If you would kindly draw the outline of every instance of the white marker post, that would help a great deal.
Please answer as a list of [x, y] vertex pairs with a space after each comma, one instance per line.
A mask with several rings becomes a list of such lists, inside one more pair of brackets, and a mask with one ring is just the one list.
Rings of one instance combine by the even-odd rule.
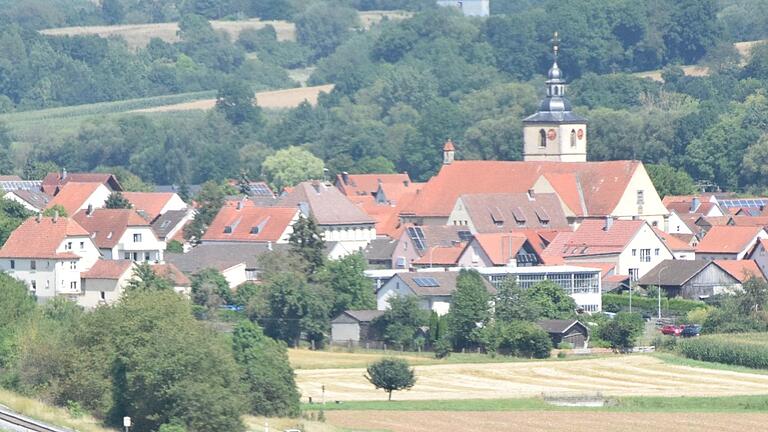
[[125, 432], [128, 432], [130, 427], [131, 427], [131, 418], [127, 416], [123, 417], [123, 425], [125, 429]]

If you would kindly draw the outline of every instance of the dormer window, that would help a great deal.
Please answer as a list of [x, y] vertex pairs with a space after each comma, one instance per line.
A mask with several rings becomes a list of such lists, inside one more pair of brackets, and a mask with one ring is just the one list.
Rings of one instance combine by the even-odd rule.
[[225, 226], [223, 232], [226, 234], [231, 234], [233, 230], [232, 226]]
[[540, 135], [539, 146], [541, 148], [546, 148], [547, 138], [546, 132], [544, 129], [540, 129], [539, 134]]
[[133, 234], [133, 241], [134, 243], [138, 243], [142, 242], [142, 234], [138, 233], [134, 233], [136, 234]]
[[257, 226], [255, 226], [250, 229], [250, 234], [259, 234], [260, 230], [261, 229]]

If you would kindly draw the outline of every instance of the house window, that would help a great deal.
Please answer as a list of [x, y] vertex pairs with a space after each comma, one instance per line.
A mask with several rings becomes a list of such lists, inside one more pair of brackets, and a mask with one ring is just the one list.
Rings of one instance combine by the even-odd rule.
[[142, 236], [140, 233], [136, 233], [134, 234], [133, 235], [133, 242], [137, 243], [142, 241]]
[[138, 261], [138, 254], [139, 253], [135, 252], [133, 253], [132, 254], [132, 260], [134, 261]]
[[72, 242], [67, 242], [65, 245], [65, 250], [72, 250]]
[[129, 252], [125, 252], [124, 255], [124, 259], [129, 260], [131, 259], [131, 254]]
[[31, 291], [36, 291], [37, 287], [36, 286], [36, 281], [31, 281], [30, 283]]
[[658, 248], [657, 247], [654, 251], [654, 255], [657, 256], [659, 256], [660, 252], [660, 249]]
[[72, 270], [76, 270], [77, 268], [77, 261], [71, 261], [70, 264], [70, 269]]
[[637, 249], [633, 249], [632, 248], [631, 253], [633, 257], [636, 256], [637, 256]]
[[45, 289], [48, 290], [50, 289], [50, 280], [46, 280], [45, 283]]
[[572, 130], [570, 134], [570, 138], [571, 148], [576, 148], [577, 146], [577, 138], [576, 131], [574, 130]]
[[637, 205], [643, 205], [644, 203], [644, 190], [638, 190], [637, 193]]
[[641, 249], [640, 252], [640, 262], [650, 262], [651, 258], [651, 250], [649, 249]]
[[37, 268], [36, 262], [37, 261], [34, 260], [30, 261], [30, 269], [32, 270], [36, 270]]
[[539, 147], [542, 148], [546, 148], [547, 137], [544, 129], [541, 129], [539, 132]]
[[145, 257], [145, 261], [150, 261], [151, 259], [151, 254], [149, 252], [145, 252], [144, 257]]
[[633, 282], [637, 281], [639, 278], [639, 269], [635, 268], [630, 268], [629, 271], [630, 281]]
[[10, 269], [15, 269], [15, 260], [10, 260]]
[[247, 280], [251, 281], [255, 281], [259, 280], [259, 271], [255, 269], [246, 269], [245, 274]]
[[103, 291], [101, 291], [100, 294], [100, 298], [101, 300], [105, 300], [106, 296], [106, 293]]
[[77, 283], [76, 281], [72, 281], [71, 283], [70, 281], [70, 289], [73, 291], [77, 290]]
[[85, 244], [84, 242], [80, 242], [79, 247], [80, 245], [80, 250], [84, 250], [85, 248]]

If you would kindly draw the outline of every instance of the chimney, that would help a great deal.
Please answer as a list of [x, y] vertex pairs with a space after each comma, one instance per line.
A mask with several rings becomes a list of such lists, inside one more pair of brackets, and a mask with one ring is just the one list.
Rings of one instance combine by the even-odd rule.
[[449, 165], [454, 162], [455, 154], [455, 147], [450, 138], [444, 143], [443, 154], [443, 165]]
[[89, 204], [86, 210], [86, 216], [88, 217], [92, 217], [94, 210], [94, 208], [92, 204]]
[[408, 180], [404, 180], [403, 183], [403, 184], [405, 187], [409, 187], [410, 183]]
[[341, 174], [344, 185], [349, 185], [349, 173], [345, 171], [344, 170]]
[[243, 202], [244, 201], [240, 200], [236, 203], [236, 210], [240, 211], [243, 207]]
[[55, 210], [53, 214], [52, 221], [53, 223], [57, 223], [59, 215], [59, 214], [58, 210]]
[[613, 217], [609, 216], [606, 216], [605, 219], [604, 231], [608, 231], [612, 228], [614, 221]]
[[41, 222], [42, 217], [42, 213], [38, 213], [35, 219], [38, 224]]
[[268, 241], [267, 244], [267, 249], [268, 251], [272, 251], [273, 250], [272, 241]]
[[700, 205], [700, 201], [698, 197], [693, 197], [692, 201], [691, 202], [690, 213], [694, 213], [699, 207]]
[[63, 168], [62, 170], [61, 179], [64, 180], [67, 178], [67, 172], [66, 168]]
[[535, 190], [531, 188], [532, 189], [528, 189], [527, 193], [529, 201], [530, 200], [535, 200]]

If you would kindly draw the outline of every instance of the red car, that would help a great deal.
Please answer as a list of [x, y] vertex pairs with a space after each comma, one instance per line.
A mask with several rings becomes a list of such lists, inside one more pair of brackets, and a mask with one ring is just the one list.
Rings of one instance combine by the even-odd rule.
[[661, 333], [665, 335], [667, 335], [680, 336], [685, 326], [666, 325], [661, 328]]

